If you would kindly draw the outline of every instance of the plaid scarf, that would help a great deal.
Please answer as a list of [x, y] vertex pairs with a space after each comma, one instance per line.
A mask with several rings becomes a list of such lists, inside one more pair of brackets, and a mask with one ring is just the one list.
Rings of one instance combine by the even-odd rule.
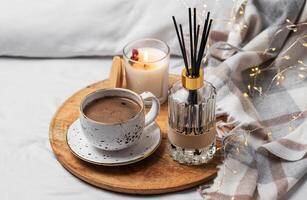
[[[209, 189], [200, 189], [204, 199], [281, 199], [304, 174], [307, 170], [307, 160], [305, 155], [307, 151], [307, 77], [307, 24], [307, 8], [304, 0], [281, 0], [277, 1], [255, 0], [251, 1], [243, 1], [238, 5], [235, 28], [227, 35], [227, 50], [218, 47], [225, 47], [226, 43], [218, 42], [211, 46], [211, 55], [216, 58], [226, 59], [216, 67], [206, 68], [206, 79], [215, 85], [218, 91], [217, 110], [218, 115], [227, 115], [227, 120], [218, 122], [218, 130], [223, 140], [225, 157], [224, 161], [219, 167], [218, 175]], [[226, 127], [231, 128], [231, 132], [225, 133], [220, 131]]]

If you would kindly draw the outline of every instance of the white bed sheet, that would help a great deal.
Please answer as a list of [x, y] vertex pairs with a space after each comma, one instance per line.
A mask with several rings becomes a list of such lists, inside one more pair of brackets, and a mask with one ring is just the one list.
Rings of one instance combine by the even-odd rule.
[[[155, 196], [134, 196], [115, 193], [93, 187], [81, 181], [66, 171], [56, 159], [51, 149], [48, 138], [48, 131], [50, 120], [62, 102], [76, 91], [94, 82], [107, 78], [111, 64], [111, 58], [86, 58], [64, 59], [32, 59], [10, 58], [0, 58], [0, 200], [7, 200], [27, 199], [36, 200], [62, 200], [97, 199], [101, 200], [136, 199], [161, 199], [192, 200], [201, 199], [195, 188], [180, 192], [170, 194]], [[300, 182], [289, 194], [287, 199], [305, 199], [305, 192], [307, 188], [306, 176]], [[171, 73], [179, 73], [181, 64], [180, 61], [172, 59], [171, 66]]]

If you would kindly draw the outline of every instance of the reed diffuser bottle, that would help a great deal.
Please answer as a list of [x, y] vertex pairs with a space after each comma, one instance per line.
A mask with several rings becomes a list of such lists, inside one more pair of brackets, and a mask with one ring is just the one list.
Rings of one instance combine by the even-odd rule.
[[185, 67], [182, 71], [181, 80], [174, 84], [170, 91], [168, 100], [169, 106], [168, 115], [169, 131], [168, 129], [169, 149], [171, 157], [175, 160], [183, 164], [192, 165], [198, 165], [206, 163], [214, 156], [216, 149], [215, 109], [216, 99], [216, 89], [208, 82], [204, 81], [204, 72], [201, 68], [201, 62], [211, 26], [210, 13], [208, 13], [200, 40], [199, 50], [197, 52], [198, 46], [199, 24], [196, 30], [196, 9], [194, 9], [194, 26], [192, 24], [191, 8], [189, 8], [190, 42], [190, 61], [188, 61], [183, 34], [182, 27], [180, 24], [180, 35], [176, 21], [176, 20], [173, 16], [173, 21], [175, 26], [185, 65]]

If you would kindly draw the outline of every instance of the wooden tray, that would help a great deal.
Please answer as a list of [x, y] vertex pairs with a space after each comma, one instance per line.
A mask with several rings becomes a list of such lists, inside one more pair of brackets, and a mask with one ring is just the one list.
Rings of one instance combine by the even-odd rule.
[[[80, 179], [86, 182], [101, 188], [118, 192], [134, 194], [159, 194], [177, 191], [193, 187], [212, 179], [216, 174], [218, 160], [214, 160], [204, 166], [188, 166], [182, 165], [172, 160], [168, 154], [167, 145], [167, 103], [161, 106], [161, 111], [159, 116], [156, 120], [161, 129], [163, 137], [162, 142], [160, 146], [153, 155], [137, 163], [125, 166], [115, 167], [111, 167], [99, 166], [87, 163], [79, 159], [72, 154], [69, 149], [66, 142], [66, 136], [68, 128], [79, 116], [79, 104], [82, 98], [91, 92], [98, 89], [109, 87], [109, 80], [105, 80], [88, 86], [75, 94], [65, 101], [60, 107], [53, 118], [50, 125], [49, 134], [50, 143], [55, 154], [58, 160], [67, 170]], [[170, 85], [177, 80], [179, 76], [170, 75]]]

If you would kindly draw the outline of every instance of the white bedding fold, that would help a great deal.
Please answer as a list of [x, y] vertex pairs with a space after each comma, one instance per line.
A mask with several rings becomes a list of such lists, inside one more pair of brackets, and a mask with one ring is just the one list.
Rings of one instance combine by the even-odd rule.
[[160, 39], [167, 42], [172, 49], [172, 53], [176, 53], [177, 46], [177, 39], [173, 27], [171, 16], [177, 14], [179, 22], [186, 16], [178, 13], [186, 13], [186, 9], [176, 0], [152, 0], [148, 1], [136, 0], [131, 1], [127, 0], [90, 0], [86, 1], [82, 0], [29, 0], [25, 1], [21, 0], [0, 0], [0, 55], [26, 56], [29, 57], [57, 57], [80, 56], [106, 55], [121, 54], [123, 46], [127, 43], [133, 40], [145, 37], [152, 37]]

